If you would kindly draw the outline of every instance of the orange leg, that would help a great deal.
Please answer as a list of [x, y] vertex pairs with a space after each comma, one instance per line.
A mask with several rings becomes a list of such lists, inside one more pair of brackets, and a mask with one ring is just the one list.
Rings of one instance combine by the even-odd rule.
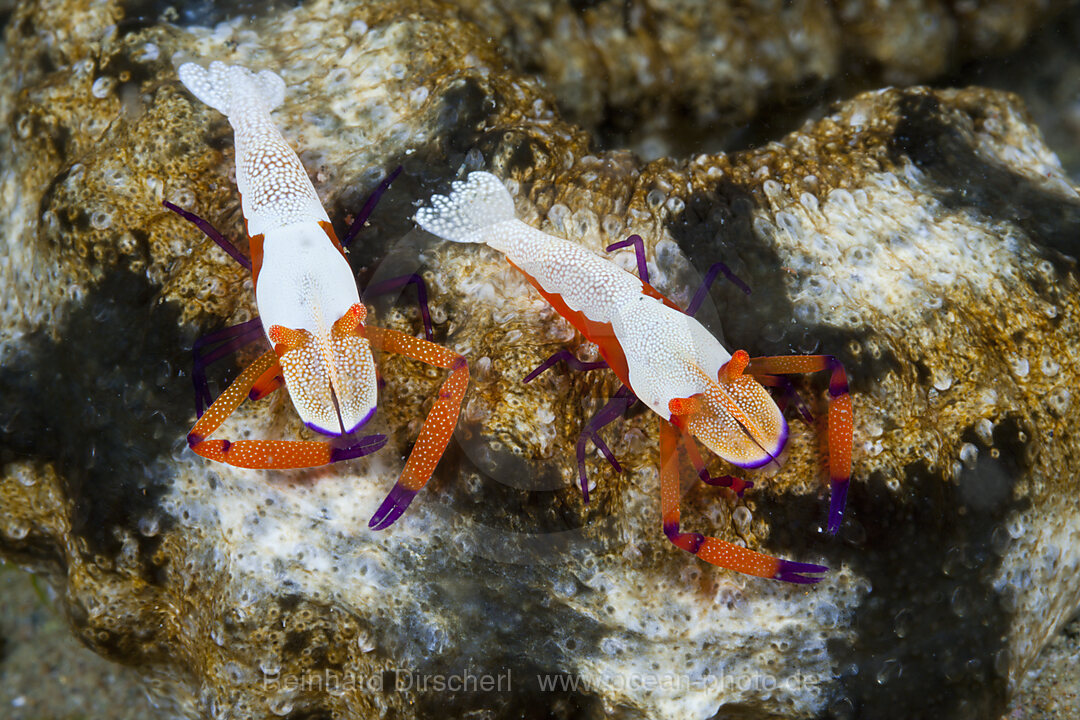
[[273, 378], [281, 373], [276, 354], [270, 349], [247, 367], [211, 405], [195, 424], [188, 436], [189, 445], [195, 453], [206, 458], [239, 467], [255, 469], [276, 469], [313, 467], [361, 456], [378, 450], [387, 441], [384, 435], [367, 436], [351, 446], [341, 448], [320, 441], [206, 440], [250, 395], [260, 382], [272, 383]]
[[276, 362], [257, 379], [249, 393], [248, 399], [252, 401], [260, 400], [273, 392], [284, 384], [281, 365]]
[[664, 533], [674, 545], [695, 555], [712, 564], [746, 574], [794, 583], [806, 584], [818, 582], [822, 578], [812, 575], [828, 571], [825, 566], [789, 561], [758, 553], [717, 538], [696, 533], [680, 533], [680, 479], [678, 447], [681, 431], [666, 420], [660, 419], [661, 482], [661, 510]]
[[430, 411], [398, 481], [368, 523], [371, 528], [378, 530], [388, 527], [402, 514], [418, 491], [424, 487], [442, 456], [456, 425], [462, 401], [469, 380], [469, 370], [464, 357], [440, 345], [392, 330], [374, 327], [365, 327], [364, 332], [372, 347], [399, 354], [451, 371], [440, 390], [439, 397]]
[[782, 356], [760, 357], [750, 360], [746, 372], [755, 376], [768, 375], [808, 374], [827, 370], [831, 371], [829, 390], [830, 397], [826, 430], [831, 491], [828, 531], [833, 535], [838, 531], [842, 520], [852, 465], [853, 437], [853, 410], [845, 369], [835, 357], [826, 355], [808, 355], [804, 356]]

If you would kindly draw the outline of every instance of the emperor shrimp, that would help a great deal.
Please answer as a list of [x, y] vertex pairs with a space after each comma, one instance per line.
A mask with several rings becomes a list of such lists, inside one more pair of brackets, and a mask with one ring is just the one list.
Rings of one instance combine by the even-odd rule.
[[414, 219], [424, 229], [444, 239], [464, 243], [484, 243], [502, 254], [564, 318], [599, 348], [604, 362], [582, 363], [566, 350], [555, 354], [526, 378], [527, 382], [560, 359], [579, 369], [611, 368], [624, 385], [584, 429], [577, 445], [579, 476], [588, 501], [584, 443], [591, 438], [618, 471], [618, 463], [597, 433], [639, 399], [660, 417], [661, 510], [664, 533], [674, 545], [710, 563], [742, 573], [794, 583], [815, 583], [827, 567], [768, 556], [720, 539], [680, 530], [679, 445], [683, 446], [703, 481], [741, 491], [750, 484], [733, 476], [710, 477], [693, 438], [729, 463], [748, 470], [777, 462], [789, 432], [783, 414], [763, 385], [785, 385], [784, 375], [830, 371], [827, 433], [832, 494], [828, 523], [829, 533], [836, 533], [841, 523], [851, 468], [853, 413], [844, 367], [831, 355], [751, 357], [744, 350], [730, 352], [692, 316], [720, 267], [711, 269], [702, 290], [685, 312], [649, 284], [642, 240], [636, 236], [608, 247], [608, 251], [631, 244], [636, 246], [640, 278], [574, 243], [544, 233], [516, 219], [513, 199], [496, 175], [474, 171], [467, 180], [454, 182], [450, 196], [436, 196]]
[[[202, 457], [244, 468], [271, 469], [314, 467], [356, 458], [378, 450], [387, 441], [383, 435], [355, 436], [376, 412], [378, 384], [372, 348], [397, 353], [450, 371], [398, 480], [369, 523], [373, 529], [384, 529], [399, 517], [432, 474], [444, 452], [457, 421], [470, 373], [464, 357], [442, 346], [397, 331], [365, 325], [366, 312], [344, 250], [300, 160], [274, 125], [269, 114], [285, 100], [285, 83], [279, 75], [265, 70], [256, 74], [245, 68], [214, 62], [207, 68], [188, 62], [177, 70], [181, 81], [195, 97], [226, 116], [234, 131], [236, 176], [250, 249], [250, 262], [202, 219], [167, 202], [166, 206], [189, 219], [251, 270], [261, 329], [272, 346], [242, 372], [200, 416], [187, 437], [190, 448]], [[331, 440], [246, 440], [208, 439], [245, 399], [262, 398], [283, 384], [304, 424]], [[253, 321], [218, 335], [230, 345], [257, 330]]]

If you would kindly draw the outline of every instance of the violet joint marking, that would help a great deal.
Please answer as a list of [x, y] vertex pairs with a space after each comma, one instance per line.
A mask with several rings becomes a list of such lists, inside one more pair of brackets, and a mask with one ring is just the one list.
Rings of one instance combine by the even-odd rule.
[[[181, 81], [194, 96], [226, 116], [234, 132], [237, 183], [252, 256], [249, 262], [207, 222], [166, 202], [166, 206], [194, 224], [242, 264], [251, 269], [262, 330], [273, 348], [247, 367], [201, 415], [188, 436], [189, 445], [200, 456], [242, 467], [262, 469], [310, 467], [357, 458], [379, 450], [387, 440], [381, 433], [356, 439], [353, 434], [376, 413], [378, 384], [371, 344], [375, 336], [383, 349], [452, 371], [444, 392], [426, 421], [400, 480], [388, 497], [397, 510], [390, 519], [380, 508], [378, 528], [388, 527], [429, 479], [454, 429], [468, 380], [464, 357], [433, 343], [393, 331], [365, 326], [366, 309], [360, 300], [355, 278], [306, 170], [271, 120], [270, 112], [285, 100], [285, 81], [267, 69], [256, 74], [246, 68], [214, 62], [207, 68], [189, 62], [177, 69]], [[277, 388], [282, 379], [296, 410], [307, 427], [334, 438], [327, 441], [207, 440], [241, 402], [263, 396]], [[233, 346], [248, 341], [248, 325], [221, 333], [210, 342], [225, 345], [208, 352], [197, 372]], [[394, 176], [390, 177], [364, 208], [350, 240]], [[425, 328], [430, 338], [429, 319], [425, 313]], [[407, 499], [400, 490], [407, 481]]]
[[[772, 397], [747, 369], [748, 356], [743, 350], [731, 355], [700, 323], [639, 278], [577, 244], [544, 233], [516, 219], [513, 199], [499, 178], [487, 172], [472, 172], [465, 181], [455, 181], [448, 196], [436, 195], [414, 218], [422, 228], [446, 240], [464, 243], [482, 243], [504, 254], [553, 307], [599, 348], [606, 363], [633, 394], [661, 417], [661, 507], [665, 531], [675, 545], [711, 563], [750, 574], [798, 583], [818, 581], [825, 567], [773, 558], [712, 537], [678, 532], [679, 438], [690, 434], [719, 456], [738, 467], [753, 468], [776, 462], [788, 436], [788, 425]], [[834, 501], [828, 526], [838, 527], [843, 501], [836, 489], [845, 487], [850, 470], [851, 430], [850, 395], [834, 396], [829, 415], [836, 409], [837, 423], [829, 422]], [[786, 364], [775, 358], [761, 358], [761, 372], [779, 374], [825, 370], [824, 356], [805, 356]], [[578, 464], [584, 468], [584, 440], [590, 438], [613, 464], [591, 421], [578, 442]], [[633, 237], [612, 247], [634, 246], [638, 249], [638, 267], [643, 275], [647, 270], [641, 238]], [[744, 291], [750, 290], [722, 264], [711, 275], [721, 272]], [[728, 484], [739, 493], [750, 484], [718, 478], [716, 484]], [[574, 356], [556, 354], [537, 370]]]

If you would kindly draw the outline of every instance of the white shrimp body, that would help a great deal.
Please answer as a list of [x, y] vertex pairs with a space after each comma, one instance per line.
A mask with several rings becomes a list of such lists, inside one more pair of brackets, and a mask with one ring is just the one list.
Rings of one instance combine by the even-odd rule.
[[[416, 216], [416, 222], [429, 232], [451, 241], [483, 243], [505, 254], [553, 306], [599, 347], [608, 364], [645, 404], [668, 421], [672, 418], [671, 401], [699, 397], [707, 410], [699, 421], [692, 421], [690, 430], [717, 454], [743, 467], [757, 467], [772, 460], [787, 438], [786, 422], [768, 393], [755, 382], [732, 384], [718, 382], [721, 369], [732, 356], [697, 320], [681, 311], [638, 277], [574, 243], [548, 235], [516, 219], [512, 197], [496, 175], [475, 171], [464, 181], [454, 182], [450, 196], [435, 196]], [[763, 431], [754, 438], [746, 437], [747, 416]], [[732, 415], [730, 405], [741, 407]]]
[[245, 68], [214, 62], [207, 68], [188, 62], [177, 70], [182, 83], [199, 99], [226, 115], [234, 131], [236, 179], [250, 241], [256, 300], [265, 333], [276, 349], [288, 391], [300, 416], [309, 427], [328, 434], [348, 433], [373, 414], [377, 401], [375, 366], [367, 339], [334, 327], [360, 300], [355, 278], [332, 230], [331, 223], [300, 160], [274, 125], [269, 113], [284, 100], [285, 82], [275, 73], [265, 70], [256, 74]]

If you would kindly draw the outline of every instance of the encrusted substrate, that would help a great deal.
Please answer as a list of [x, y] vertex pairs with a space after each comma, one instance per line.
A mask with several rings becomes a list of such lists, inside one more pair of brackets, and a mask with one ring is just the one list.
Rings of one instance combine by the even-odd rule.
[[817, 0], [763, 0], [749, 5], [739, 0], [587, 0], [459, 0], [454, 4], [495, 38], [520, 68], [543, 76], [570, 119], [616, 138], [629, 136], [644, 152], [656, 151], [673, 140], [678, 148], [697, 143], [719, 148], [723, 138], [761, 137], [753, 121], [762, 115], [773, 128], [784, 125], [784, 107], [807, 106], [845, 89], [930, 81], [956, 69], [965, 62], [1015, 50], [1035, 30], [1069, 4], [1067, 0], [1028, 3], [1003, 1], [976, 3], [953, 0], [846, 0], [840, 3]]
[[[2, 71], [0, 162], [4, 197], [0, 358], [0, 552], [53, 580], [76, 634], [95, 651], [143, 670], [158, 701], [182, 717], [517, 717], [709, 717], [717, 713], [788, 717], [993, 717], [1041, 647], [1080, 604], [1080, 510], [1076, 486], [1078, 292], [1075, 267], [1080, 201], [1013, 96], [985, 91], [888, 90], [856, 97], [800, 131], [752, 152], [642, 163], [628, 153], [589, 154], [588, 137], [559, 119], [537, 83], [509, 71], [484, 35], [447, 6], [426, 2], [312, 3], [208, 30], [121, 20], [124, 3], [20, 6], [9, 22]], [[199, 212], [232, 236], [241, 234], [228, 124], [181, 89], [173, 63], [196, 57], [280, 70], [290, 90], [275, 118], [306, 164], [339, 232], [385, 172], [405, 166], [350, 256], [363, 283], [418, 269], [429, 282], [437, 339], [467, 356], [474, 371], [460, 426], [435, 478], [391, 529], [373, 534], [366, 522], [394, 482], [443, 375], [396, 356], [378, 359], [384, 385], [373, 429], [391, 437], [378, 455], [325, 469], [280, 474], [232, 469], [193, 457], [183, 439], [192, 421], [188, 350], [195, 334], [252, 317], [250, 282], [210, 241], [159, 205], [164, 198]], [[751, 355], [827, 351], [849, 367], [856, 413], [854, 483], [840, 536], [825, 535], [818, 429], [794, 419], [785, 464], [741, 497], [686, 483], [685, 526], [831, 570], [820, 586], [796, 587], [720, 571], [672, 548], [659, 529], [656, 417], [639, 409], [604, 433], [626, 471], [619, 475], [590, 450], [591, 504], [575, 488], [574, 446], [580, 426], [618, 387], [610, 372], [551, 372], [525, 386], [520, 379], [554, 350], [568, 346], [583, 360], [595, 355], [492, 250], [443, 244], [413, 229], [408, 217], [459, 173], [484, 167], [507, 179], [523, 220], [597, 251], [635, 231], [644, 237], [655, 286], [685, 304], [708, 264], [722, 259], [754, 289], [749, 297], [723, 282], [701, 319]], [[295, 438], [306, 433], [283, 394], [242, 408], [220, 437]], [[372, 322], [418, 333], [418, 315], [409, 297], [375, 303]], [[818, 418], [824, 415], [824, 377], [797, 384]]]
[[987, 62], [978, 63], [977, 70], [980, 84], [1020, 94], [1033, 120], [1074, 181], [1080, 179], [1080, 105], [1071, 101], [1080, 91], [1080, 3], [1074, 2], [1061, 16], [1043, 26], [1015, 53]]
[[1029, 671], [1012, 702], [1008, 718], [1030, 717], [1036, 720], [1069, 720], [1080, 716], [1080, 616], [1077, 616], [1044, 650]]

